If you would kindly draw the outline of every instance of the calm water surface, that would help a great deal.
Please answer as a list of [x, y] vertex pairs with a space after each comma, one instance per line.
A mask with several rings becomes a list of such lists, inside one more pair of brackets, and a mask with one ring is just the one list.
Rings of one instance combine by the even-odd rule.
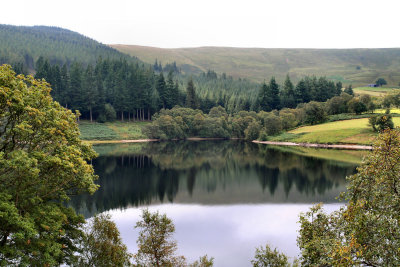
[[[297, 256], [298, 250], [296, 245], [298, 213], [307, 211], [313, 203], [322, 202], [327, 203], [326, 210], [331, 211], [337, 209], [340, 205], [335, 198], [341, 192], [345, 190], [345, 177], [355, 172], [356, 164], [305, 156], [305, 150], [295, 150], [287, 148], [275, 148], [238, 141], [187, 141], [183, 142], [165, 142], [157, 143], [104, 145], [94, 147], [101, 155], [92, 162], [99, 177], [100, 189], [92, 196], [83, 196], [73, 199], [73, 206], [88, 218], [99, 212], [109, 212], [120, 229], [124, 241], [132, 253], [137, 251], [136, 241], [138, 233], [134, 228], [135, 223], [140, 219], [141, 209], [148, 206], [150, 210], [158, 210], [173, 219], [176, 229], [175, 238], [178, 242], [179, 253], [187, 258], [190, 262], [205, 254], [215, 258], [215, 266], [250, 266], [250, 261], [254, 256], [255, 247], [261, 246], [267, 243], [293, 257]], [[318, 153], [341, 159], [348, 157], [348, 152], [353, 159], [363, 155], [352, 152], [325, 151]], [[314, 155], [317, 150], [306, 150], [307, 154]]]

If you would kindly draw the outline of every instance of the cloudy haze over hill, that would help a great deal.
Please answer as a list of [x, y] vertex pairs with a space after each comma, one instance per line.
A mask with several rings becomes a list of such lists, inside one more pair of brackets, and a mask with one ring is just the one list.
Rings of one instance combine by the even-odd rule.
[[355, 48], [400, 47], [400, 38], [397, 34], [399, 2], [391, 0], [374, 1], [318, 0], [290, 0], [274, 1], [252, 0], [243, 1], [213, 0], [194, 1], [180, 0], [163, 1], [159, 0], [135, 1], [119, 0], [111, 1], [58, 1], [44, 0], [32, 1], [17, 0], [2, 2], [2, 13], [0, 24], [27, 25], [45, 25], [62, 27], [81, 33], [103, 43], [116, 44], [130, 44], [168, 48], [210, 46], [282, 48]]

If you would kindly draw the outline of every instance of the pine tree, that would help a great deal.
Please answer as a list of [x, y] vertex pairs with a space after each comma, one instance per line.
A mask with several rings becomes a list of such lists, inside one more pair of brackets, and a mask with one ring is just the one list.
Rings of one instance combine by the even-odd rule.
[[91, 123], [93, 120], [93, 109], [98, 103], [98, 94], [95, 77], [94, 72], [92, 65], [88, 65], [88, 66], [85, 73], [84, 80], [84, 95], [85, 97], [84, 102], [89, 112], [89, 116]]
[[258, 102], [257, 105], [259, 110], [267, 111], [271, 111], [269, 91], [268, 85], [266, 85], [265, 80], [260, 89], [257, 101]]
[[184, 103], [184, 99], [183, 97], [183, 101], [181, 96], [185, 97], [184, 96], [184, 93], [181, 93], [179, 89], [179, 84], [177, 79], [175, 82], [174, 90], [174, 94], [176, 94], [176, 100], [175, 98], [176, 102], [175, 101], [176, 105], [182, 105], [183, 107]]
[[315, 98], [314, 100], [318, 102], [322, 102], [326, 101], [329, 97], [328, 81], [327, 81], [325, 77], [321, 77], [317, 80], [315, 88]]
[[70, 93], [69, 93], [71, 100], [71, 105], [70, 109], [75, 110], [79, 110], [83, 108], [84, 107], [82, 89], [82, 75], [83, 71], [82, 66], [81, 64], [75, 62], [74, 64], [73, 62], [70, 72]]
[[279, 86], [276, 82], [275, 77], [272, 77], [269, 84], [268, 89], [268, 94], [270, 102], [270, 106], [272, 110], [281, 108], [280, 107], [280, 103], [279, 90]]
[[154, 71], [159, 71], [158, 66], [158, 62], [156, 58], [154, 65], [153, 66]]
[[104, 107], [105, 101], [105, 96], [103, 82], [104, 76], [103, 78], [102, 67], [102, 58], [99, 58], [96, 64], [94, 71], [96, 86], [97, 91], [98, 95], [97, 106], [100, 110], [101, 107]]
[[47, 78], [47, 77], [49, 70], [50, 67], [47, 59], [45, 60], [41, 55], [36, 62], [36, 70], [35, 79], [40, 79], [45, 78], [43, 79]]
[[350, 95], [354, 95], [353, 88], [352, 90], [352, 85], [350, 84], [349, 86], [345, 88], [344, 92]]
[[52, 88], [52, 90], [51, 95], [52, 95], [54, 100], [58, 102], [60, 102], [61, 96], [60, 90], [61, 84], [61, 71], [59, 66], [58, 65], [54, 65], [50, 67], [51, 79], [50, 84], [51, 82]]
[[342, 84], [340, 81], [336, 83], [336, 95], [338, 95], [339, 96], [342, 92]]
[[159, 94], [162, 108], [167, 108], [167, 99], [168, 97], [167, 88], [163, 73], [161, 72], [158, 78], [157, 85], [157, 87], [156, 87]]
[[60, 76], [61, 76], [59, 92], [60, 92], [60, 105], [61, 103], [64, 107], [68, 107], [68, 103], [69, 105], [71, 101], [70, 98], [70, 77], [67, 66], [68, 65], [64, 64], [61, 69], [61, 71]]
[[167, 108], [171, 108], [175, 105], [177, 104], [178, 94], [177, 88], [175, 86], [173, 79], [173, 72], [171, 69], [168, 74], [166, 86], [167, 91], [166, 94], [167, 98], [166, 100], [166, 104]]
[[124, 112], [128, 109], [127, 104], [128, 97], [127, 86], [127, 65], [126, 61], [121, 61], [117, 62], [117, 68], [115, 72], [114, 71], [115, 86], [114, 95], [115, 101], [113, 106], [115, 107], [116, 111], [120, 113], [121, 115], [121, 121], [124, 121]]
[[198, 108], [198, 103], [195, 88], [192, 78], [191, 77], [187, 85], [186, 92], [187, 92], [186, 97], [186, 107], [188, 107], [194, 109]]
[[281, 97], [282, 107], [295, 108], [296, 106], [295, 96], [294, 93], [294, 87], [290, 79], [289, 75], [287, 75], [281, 95]]
[[310, 100], [310, 93], [307, 87], [305, 80], [301, 79], [299, 82], [296, 86], [294, 91], [296, 103], [298, 104], [301, 103], [308, 103]]

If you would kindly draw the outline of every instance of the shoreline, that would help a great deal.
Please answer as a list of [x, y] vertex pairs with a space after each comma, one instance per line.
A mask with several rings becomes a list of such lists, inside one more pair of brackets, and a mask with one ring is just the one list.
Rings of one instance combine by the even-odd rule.
[[[337, 149], [350, 150], [372, 150], [372, 146], [366, 145], [342, 144], [330, 144], [308, 143], [281, 142], [275, 141], [261, 141], [253, 140], [252, 143], [261, 144], [283, 146], [297, 146], [313, 148]], [[100, 144], [114, 144], [121, 143], [119, 144], [130, 143], [138, 143], [155, 142], [159, 142], [163, 140], [157, 139], [132, 139], [130, 140], [83, 140], [83, 142], [89, 143], [93, 145]], [[218, 140], [237, 140], [240, 138], [223, 139], [225, 138], [209, 138], [192, 137], [184, 140], [191, 141], [197, 141]], [[175, 139], [171, 141], [176, 141]]]
[[173, 139], [169, 140], [153, 139], [138, 139], [118, 140], [83, 140], [81, 141], [86, 142], [94, 145], [99, 144], [106, 144], [125, 143], [139, 143], [152, 142], [171, 141], [185, 141], [183, 140], [190, 141], [198, 141], [217, 140], [238, 140], [241, 138], [232, 138], [228, 139], [224, 138], [212, 138], [192, 137], [188, 137], [190, 138], [182, 139]]
[[93, 145], [100, 144], [108, 144], [125, 143], [141, 143], [150, 142], [154, 142], [161, 141], [158, 139], [132, 139], [128, 140], [83, 140], [81, 141], [89, 143]]
[[307, 143], [302, 143], [286, 142], [266, 141], [260, 141], [254, 140], [253, 143], [270, 145], [287, 146], [297, 146], [313, 148], [319, 148], [334, 149], [355, 150], [372, 150], [373, 148], [372, 146], [366, 145], [343, 144], [327, 144]]

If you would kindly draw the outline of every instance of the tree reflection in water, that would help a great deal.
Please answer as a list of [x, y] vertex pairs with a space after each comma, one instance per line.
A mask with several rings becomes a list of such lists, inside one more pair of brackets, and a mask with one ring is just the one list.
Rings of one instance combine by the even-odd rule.
[[112, 209], [163, 203], [194, 203], [211, 205], [224, 204], [269, 203], [297, 203], [334, 202], [337, 195], [345, 189], [345, 177], [355, 172], [356, 164], [343, 163], [335, 161], [302, 156], [280, 148], [272, 148], [262, 145], [239, 141], [181, 141], [141, 144], [128, 144], [106, 145], [95, 147], [101, 155], [92, 162], [99, 177], [98, 183], [101, 188], [92, 196], [86, 195], [73, 198], [72, 204], [75, 208], [86, 216]]

